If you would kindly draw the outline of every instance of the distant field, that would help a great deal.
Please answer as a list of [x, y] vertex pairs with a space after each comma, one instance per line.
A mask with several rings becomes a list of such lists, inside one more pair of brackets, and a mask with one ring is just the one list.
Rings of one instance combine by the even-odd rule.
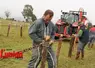
[[[20, 22], [21, 23], [16, 22], [8, 21], [9, 20], [5, 21], [7, 20], [0, 20], [0, 49], [4, 48], [7, 49], [12, 49], [12, 51], [19, 51], [32, 46], [32, 44], [31, 40], [28, 35], [28, 25], [30, 25], [26, 23], [22, 23]], [[59, 68], [95, 68], [95, 45], [92, 49], [88, 49], [86, 46], [85, 52], [85, 56], [84, 60], [78, 59], [80, 60], [75, 60], [75, 51], [73, 54], [72, 58], [68, 58], [68, 54], [69, 42], [63, 41], [62, 47], [59, 59]], [[24, 54], [24, 58], [22, 59], [10, 59], [12, 58], [8, 59], [0, 59], [0, 68], [27, 68], [28, 63], [31, 58], [32, 54], [32, 53], [33, 52], [29, 51], [25, 53]], [[11, 27], [9, 36], [7, 38], [7, 32], [8, 26], [7, 26], [10, 22], [11, 26]], [[23, 35], [24, 36], [20, 37], [20, 24], [24, 25], [23, 26]], [[53, 46], [55, 52], [57, 47], [57, 42], [56, 41], [54, 45]], [[16, 24], [16, 23], [17, 23], [17, 27]]]

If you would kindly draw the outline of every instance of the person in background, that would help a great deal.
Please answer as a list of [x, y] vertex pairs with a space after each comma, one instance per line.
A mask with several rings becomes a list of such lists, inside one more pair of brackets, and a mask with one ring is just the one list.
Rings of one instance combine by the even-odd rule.
[[85, 58], [84, 57], [84, 49], [89, 40], [89, 29], [91, 26], [90, 27], [91, 23], [87, 23], [85, 26], [84, 23], [80, 22], [80, 28], [77, 35], [73, 35], [79, 38], [78, 46], [77, 49], [76, 58], [74, 59], [78, 59], [80, 56], [80, 52], [81, 54], [81, 59]]
[[95, 40], [95, 27], [93, 26], [92, 26], [89, 31], [89, 37], [88, 48], [92, 48], [94, 44]]

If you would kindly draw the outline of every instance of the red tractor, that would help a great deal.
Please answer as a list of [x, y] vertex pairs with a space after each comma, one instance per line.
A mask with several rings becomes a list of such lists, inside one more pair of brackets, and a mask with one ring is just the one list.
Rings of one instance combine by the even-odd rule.
[[[71, 37], [72, 34], [76, 34], [78, 31], [77, 32], [78, 28], [78, 25], [81, 20], [84, 22], [85, 22], [86, 18], [86, 17], [82, 15], [86, 15], [86, 12], [80, 11], [73, 11], [65, 12], [61, 11], [62, 13], [61, 17], [56, 23], [57, 30], [55, 35], [55, 39], [58, 39], [62, 33], [63, 37], [63, 38], [67, 38]], [[84, 19], [82, 18], [85, 17]]]

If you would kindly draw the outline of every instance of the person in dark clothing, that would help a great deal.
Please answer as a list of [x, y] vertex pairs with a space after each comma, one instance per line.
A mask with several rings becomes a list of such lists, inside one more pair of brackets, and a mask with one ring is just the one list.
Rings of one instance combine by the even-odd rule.
[[95, 27], [91, 27], [89, 31], [89, 38], [88, 47], [91, 48], [93, 47], [95, 40]]
[[84, 49], [89, 40], [89, 32], [88, 25], [86, 26], [83, 24], [81, 24], [80, 27], [80, 29], [77, 35], [74, 35], [79, 38], [79, 41], [77, 49], [76, 58], [77, 60], [80, 56], [80, 52], [81, 54], [81, 59], [85, 58], [84, 57]]
[[52, 49], [52, 45], [54, 41], [55, 27], [53, 23], [52, 24], [51, 20], [54, 14], [52, 10], [46, 10], [42, 18], [41, 18], [37, 20], [30, 26], [29, 31], [29, 35], [33, 42], [33, 45], [34, 49], [32, 49], [32, 58], [29, 63], [28, 66], [28, 68], [37, 68], [41, 60], [41, 53], [42, 49], [41, 49], [40, 45], [43, 41], [43, 40], [47, 41], [45, 40], [51, 40], [49, 42], [49, 46], [47, 48], [47, 54], [48, 68], [56, 68], [56, 57], [53, 50]]

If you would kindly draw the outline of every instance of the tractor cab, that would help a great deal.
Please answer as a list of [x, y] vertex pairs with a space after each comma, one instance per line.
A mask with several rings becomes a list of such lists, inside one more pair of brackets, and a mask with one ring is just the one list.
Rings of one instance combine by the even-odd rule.
[[68, 26], [68, 22], [67, 24], [66, 20], [69, 15], [69, 13], [67, 12], [63, 12], [61, 11], [62, 14], [60, 18], [56, 23], [57, 31], [55, 35], [55, 38], [59, 38], [60, 34], [61, 34], [65, 37], [70, 36], [68, 35], [67, 34], [66, 27]]
[[[70, 11], [68, 12], [74, 15], [74, 20], [72, 24], [73, 29], [72, 33], [75, 34], [77, 33], [79, 29], [77, 28], [81, 27], [79, 25], [81, 22], [85, 24], [85, 21], [88, 19], [84, 16], [88, 13], [83, 11], [82, 11], [78, 10], [80, 11]], [[77, 30], [77, 31], [76, 32], [76, 30]], [[74, 31], [74, 32], [73, 33], [73, 31]]]

